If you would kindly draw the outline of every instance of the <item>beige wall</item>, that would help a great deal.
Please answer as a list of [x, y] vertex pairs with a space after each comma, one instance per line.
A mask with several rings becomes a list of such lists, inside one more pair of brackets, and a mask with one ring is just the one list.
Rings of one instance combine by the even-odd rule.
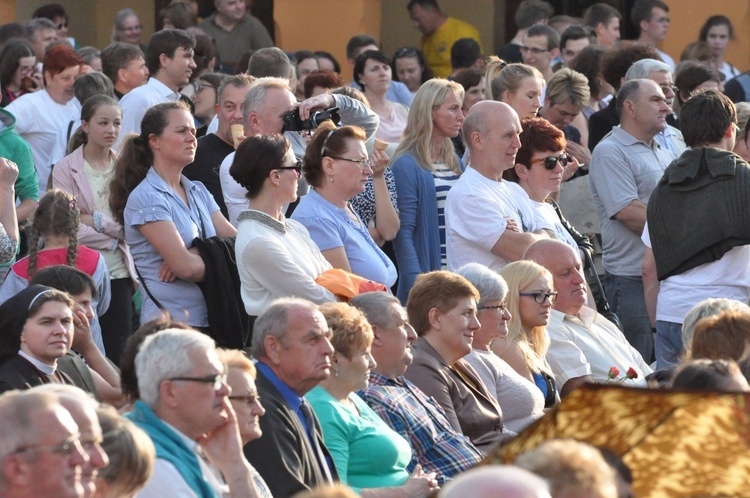
[[[69, 32], [76, 40], [80, 46], [91, 45], [101, 48], [109, 44], [112, 31], [112, 25], [115, 14], [122, 8], [129, 7], [136, 11], [143, 26], [142, 42], [147, 43], [148, 39], [154, 28], [154, 0], [54, 0], [64, 6], [70, 17]], [[5, 22], [15, 21], [20, 22], [29, 19], [36, 8], [50, 2], [49, 0], [0, 0], [1, 20]], [[15, 10], [12, 16], [7, 14]], [[7, 3], [8, 9], [4, 8]]]

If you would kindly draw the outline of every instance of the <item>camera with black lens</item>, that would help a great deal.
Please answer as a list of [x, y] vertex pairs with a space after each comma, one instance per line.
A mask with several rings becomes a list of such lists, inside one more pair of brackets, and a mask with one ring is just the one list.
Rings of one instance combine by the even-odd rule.
[[332, 107], [321, 111], [314, 111], [310, 113], [310, 117], [305, 120], [300, 119], [299, 108], [297, 108], [284, 114], [283, 117], [284, 124], [281, 132], [294, 131], [314, 130], [323, 122], [329, 120], [333, 121], [339, 127], [341, 120], [338, 107]]

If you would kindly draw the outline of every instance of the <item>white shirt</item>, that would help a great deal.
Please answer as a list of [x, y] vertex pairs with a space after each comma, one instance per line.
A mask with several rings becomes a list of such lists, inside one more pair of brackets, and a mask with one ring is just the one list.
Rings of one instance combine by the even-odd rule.
[[[158, 457], [155, 461], [153, 474], [142, 490], [137, 494], [137, 498], [197, 498], [196, 494], [188, 484], [173, 464]], [[174, 427], [162, 420], [163, 423], [173, 430], [188, 448], [196, 454], [202, 473], [203, 477], [214, 490], [217, 496], [224, 497], [230, 497], [230, 492], [228, 485], [224, 483], [219, 471], [208, 463], [203, 455], [197, 442], [189, 438]]]
[[631, 366], [638, 374], [638, 379], [625, 380], [621, 383], [626, 386], [647, 387], [645, 376], [652, 373], [652, 369], [644, 361], [639, 352], [630, 345], [621, 331], [612, 323], [595, 311], [583, 306], [577, 316], [568, 315], [552, 308], [547, 332], [550, 338], [550, 346], [547, 354], [547, 358], [558, 384], [562, 388], [568, 380], [590, 374], [595, 382], [602, 383], [607, 382], [609, 369], [614, 366], [620, 371], [620, 376], [611, 382], [616, 383], [625, 378], [626, 373]]
[[556, 238], [569, 245], [573, 248], [577, 259], [580, 263], [581, 260], [579, 247], [569, 232], [563, 225], [553, 206], [546, 202], [539, 202], [530, 199], [530, 203], [535, 217], [535, 222], [538, 229], [545, 229], [551, 231]]
[[234, 227], [238, 227], [237, 218], [241, 212], [247, 208], [247, 197], [246, 199], [247, 190], [233, 179], [229, 172], [235, 157], [236, 152], [232, 152], [225, 157], [220, 166], [219, 177], [225, 204], [227, 207], [230, 222]]
[[125, 137], [131, 133], [141, 134], [141, 122], [148, 109], [157, 104], [170, 101], [175, 102], [179, 99], [179, 94], [154, 77], [150, 77], [146, 84], [133, 89], [129, 92], [120, 100], [120, 104], [123, 114], [120, 135], [113, 149], [117, 150]]
[[[81, 125], [82, 122], [79, 115], [79, 117], [66, 123], [59, 129], [51, 150], [51, 157], [58, 157], [62, 158], [68, 155], [67, 151], [70, 139], [71, 139]], [[70, 133], [68, 136], [68, 129], [70, 126]]]
[[65, 156], [56, 157], [52, 155], [53, 145], [62, 126], [67, 127], [70, 121], [80, 117], [80, 106], [77, 99], [73, 99], [66, 104], [59, 104], [52, 99], [46, 90], [41, 90], [36, 92], [26, 94], [16, 99], [7, 106], [6, 110], [15, 116], [16, 120], [14, 131], [23, 137], [29, 144], [31, 148], [38, 179], [39, 193], [40, 198], [45, 192], [53, 164]]
[[[750, 245], [735, 246], [718, 260], [703, 264], [677, 275], [673, 275], [660, 282], [655, 319], [679, 324], [683, 323], [685, 315], [697, 304], [705, 299], [712, 298], [725, 298], [732, 299], [745, 303], [750, 302]], [[648, 224], [646, 224], [641, 239], [648, 248], [652, 247], [648, 230]]]
[[506, 229], [508, 217], [513, 219], [521, 231], [528, 232], [537, 230], [528, 195], [520, 186], [512, 182], [491, 180], [471, 167], [467, 167], [465, 171], [449, 192], [447, 197], [445, 210], [447, 255], [448, 270], [453, 271], [470, 262], [476, 262], [484, 265], [495, 271], [499, 271], [510, 261], [490, 251]]
[[664, 52], [658, 49], [656, 49], [656, 51], [659, 55], [662, 60], [670, 67], [670, 70], [673, 74], [676, 66], [673, 58]]

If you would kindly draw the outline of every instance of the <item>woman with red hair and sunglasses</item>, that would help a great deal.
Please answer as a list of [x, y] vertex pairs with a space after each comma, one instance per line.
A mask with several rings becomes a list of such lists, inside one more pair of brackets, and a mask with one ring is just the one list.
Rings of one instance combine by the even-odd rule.
[[[521, 120], [522, 130], [520, 137], [521, 146], [516, 155], [515, 167], [504, 172], [504, 178], [519, 184], [528, 195], [535, 215], [536, 226], [546, 229], [550, 236], [557, 238], [577, 249], [593, 254], [593, 246], [587, 237], [577, 232], [564, 218], [557, 204], [550, 196], [554, 193], [559, 192], [565, 167], [571, 162], [577, 167], [577, 159], [565, 152], [566, 140], [562, 131], [543, 118], [525, 118]], [[580, 261], [582, 255], [576, 251]]]

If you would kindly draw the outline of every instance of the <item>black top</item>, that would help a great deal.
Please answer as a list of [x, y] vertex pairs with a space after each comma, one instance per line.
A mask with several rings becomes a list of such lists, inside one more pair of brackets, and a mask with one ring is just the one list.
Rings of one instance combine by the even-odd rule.
[[611, 101], [607, 107], [596, 112], [589, 117], [589, 132], [588, 147], [592, 153], [596, 145], [616, 126], [620, 124], [620, 119], [616, 109], [616, 97], [613, 97]]
[[188, 179], [202, 182], [217, 202], [223, 215], [228, 218], [228, 211], [224, 201], [219, 175], [219, 171], [222, 161], [234, 150], [233, 146], [227, 143], [216, 135], [214, 132], [198, 139], [196, 153], [194, 162], [188, 165], [184, 168], [183, 173]]
[[58, 369], [55, 375], [48, 375], [40, 371], [31, 363], [20, 355], [17, 355], [4, 362], [0, 368], [0, 393], [16, 389], [25, 390], [38, 385], [50, 383], [59, 383], [75, 385], [68, 375]]
[[501, 48], [498, 53], [498, 56], [506, 62], [509, 63], [523, 63], [522, 55], [520, 50], [520, 46], [512, 43], [508, 43]]

